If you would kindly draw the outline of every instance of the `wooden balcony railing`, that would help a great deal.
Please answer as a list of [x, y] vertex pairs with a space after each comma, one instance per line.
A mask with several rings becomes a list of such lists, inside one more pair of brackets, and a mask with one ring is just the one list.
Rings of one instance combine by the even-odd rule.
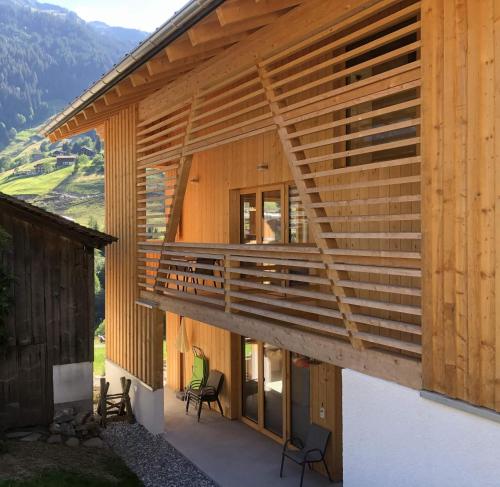
[[[250, 316], [292, 327], [297, 327], [316, 333], [329, 335], [337, 339], [348, 340], [348, 332], [344, 324], [344, 318], [339, 310], [337, 297], [333, 293], [325, 265], [317, 248], [306, 246], [238, 245], [177, 243], [163, 245], [157, 242], [148, 242], [139, 248], [139, 285], [141, 290], [217, 308], [228, 313]], [[357, 314], [353, 316], [360, 326], [359, 337], [370, 346], [416, 356], [420, 356], [420, 325], [412, 317], [412, 308], [388, 301], [382, 303], [380, 311], [366, 300], [366, 286], [372, 294], [377, 289], [398, 294], [397, 286], [385, 287], [376, 284], [360, 283]], [[405, 321], [399, 321], [389, 315], [392, 308], [398, 316], [407, 312], [410, 317]]]

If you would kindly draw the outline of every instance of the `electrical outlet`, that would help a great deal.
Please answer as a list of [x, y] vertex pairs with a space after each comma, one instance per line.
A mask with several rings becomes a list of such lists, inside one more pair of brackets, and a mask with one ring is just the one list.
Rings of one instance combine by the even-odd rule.
[[322, 405], [322, 407], [320, 407], [319, 415], [321, 419], [325, 419], [326, 413], [325, 409]]

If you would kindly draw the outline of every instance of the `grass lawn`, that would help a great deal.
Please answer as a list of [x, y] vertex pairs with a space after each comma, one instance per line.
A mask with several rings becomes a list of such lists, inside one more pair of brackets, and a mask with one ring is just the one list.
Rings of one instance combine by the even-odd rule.
[[105, 353], [106, 349], [104, 344], [99, 343], [99, 340], [96, 339], [94, 342], [94, 375], [99, 376], [105, 376]]
[[0, 487], [110, 487], [114, 486], [127, 487], [140, 487], [142, 484], [132, 471], [109, 449], [98, 449], [82, 447], [73, 448], [63, 445], [51, 445], [43, 442], [27, 443], [16, 441], [5, 441], [7, 453], [0, 454]]
[[66, 167], [41, 176], [33, 177], [25, 177], [15, 178], [0, 185], [0, 190], [3, 192], [14, 196], [23, 194], [36, 195], [44, 195], [50, 192], [70, 176], [73, 171], [73, 167]]

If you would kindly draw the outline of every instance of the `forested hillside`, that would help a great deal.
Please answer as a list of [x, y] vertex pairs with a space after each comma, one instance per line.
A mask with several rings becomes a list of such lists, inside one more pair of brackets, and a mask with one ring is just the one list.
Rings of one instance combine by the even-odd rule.
[[113, 28], [101, 23], [86, 23], [75, 14], [59, 7], [38, 3], [32, 0], [0, 0], [0, 149], [15, 137], [17, 131], [34, 126], [43, 121], [70, 101], [104, 73], [126, 53], [132, 49], [145, 37], [145, 33], [131, 29]]

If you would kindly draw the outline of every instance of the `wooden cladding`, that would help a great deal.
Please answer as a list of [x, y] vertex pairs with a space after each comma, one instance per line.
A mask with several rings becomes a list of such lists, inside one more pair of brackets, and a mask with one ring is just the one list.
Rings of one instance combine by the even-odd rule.
[[[358, 11], [325, 30], [260, 61], [216, 83], [201, 85], [190, 101], [161, 111], [137, 124], [138, 181], [144, 181], [138, 200], [139, 218], [145, 218], [146, 231], [139, 232], [138, 282], [140, 289], [205, 303], [232, 313], [258, 315], [350, 341], [356, 349], [375, 348], [419, 358], [421, 351], [421, 286], [420, 93], [421, 81], [420, 2], [385, 0]], [[182, 177], [176, 170], [188, 156], [270, 131], [276, 130], [297, 189], [296, 199], [302, 203], [317, 249], [312, 263], [301, 255], [295, 262], [270, 255], [271, 263], [257, 262], [251, 252], [242, 261], [225, 252], [215, 258], [213, 247], [181, 253], [171, 246], [182, 208], [171, 209], [173, 200], [183, 198], [190, 166]], [[296, 283], [308, 284], [304, 295]], [[154, 227], [156, 215], [164, 226]], [[161, 184], [170, 178], [171, 186]]]
[[162, 334], [163, 318], [158, 312], [137, 306], [136, 301], [138, 297], [136, 279], [136, 251], [137, 237], [134, 231], [140, 220], [137, 211], [136, 184], [142, 180], [137, 178], [136, 143], [136, 107], [132, 106], [106, 121], [105, 130], [106, 152], [105, 177], [106, 229], [118, 238], [118, 242], [106, 249], [106, 331], [108, 342], [106, 353], [108, 358], [154, 388], [162, 387]]
[[424, 54], [423, 73], [424, 154], [423, 221], [425, 230], [424, 249], [424, 388], [500, 411], [499, 310], [500, 303], [499, 202], [500, 186], [498, 160], [500, 144], [500, 77], [499, 66], [500, 46], [499, 3], [490, 0], [457, 2], [438, 0], [424, 0], [422, 8]]

